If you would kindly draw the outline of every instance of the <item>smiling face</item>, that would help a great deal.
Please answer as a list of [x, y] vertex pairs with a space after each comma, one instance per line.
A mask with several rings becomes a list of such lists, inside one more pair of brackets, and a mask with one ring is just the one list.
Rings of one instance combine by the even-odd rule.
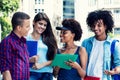
[[41, 20], [41, 21], [34, 22], [33, 25], [34, 25], [34, 29], [38, 34], [42, 34], [46, 29], [47, 25], [47, 22], [45, 20]]
[[91, 28], [91, 29], [95, 34], [96, 37], [100, 37], [106, 35], [105, 29], [106, 31], [106, 26], [104, 25], [103, 20], [99, 20], [96, 22], [95, 23]]
[[61, 40], [60, 41], [64, 43], [67, 43], [71, 41], [74, 41], [74, 36], [76, 35], [69, 30], [61, 30], [60, 35]]

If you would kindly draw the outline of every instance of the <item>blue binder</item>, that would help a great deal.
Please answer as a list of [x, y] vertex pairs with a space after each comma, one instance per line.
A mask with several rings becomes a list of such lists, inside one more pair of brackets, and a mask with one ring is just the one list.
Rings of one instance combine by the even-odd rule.
[[26, 42], [27, 46], [27, 47], [29, 54], [30, 57], [36, 55], [37, 53], [37, 41], [28, 41]]
[[[33, 56], [37, 54], [37, 43], [38, 45], [37, 41], [26, 41], [27, 47], [29, 53], [29, 57]], [[30, 63], [30, 67], [32, 67], [34, 63]]]

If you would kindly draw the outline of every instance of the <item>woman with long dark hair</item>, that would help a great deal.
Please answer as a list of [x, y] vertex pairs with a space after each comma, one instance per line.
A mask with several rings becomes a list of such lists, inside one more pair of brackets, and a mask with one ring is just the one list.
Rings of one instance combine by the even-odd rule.
[[50, 65], [52, 61], [57, 50], [57, 43], [54, 35], [52, 29], [50, 21], [48, 17], [45, 13], [39, 13], [34, 17], [33, 24], [33, 32], [29, 35], [27, 36], [27, 40], [36, 41], [37, 41], [38, 44], [37, 49], [37, 55], [33, 56], [30, 58], [30, 62], [34, 62], [34, 64], [31, 68], [30, 66], [30, 80], [53, 80], [52, 74], [53, 70], [53, 69]]

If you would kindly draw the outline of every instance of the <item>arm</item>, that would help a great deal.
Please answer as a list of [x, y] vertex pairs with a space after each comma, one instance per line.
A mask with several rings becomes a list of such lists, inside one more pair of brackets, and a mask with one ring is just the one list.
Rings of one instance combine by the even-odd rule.
[[39, 63], [35, 63], [32, 68], [34, 69], [38, 69], [42, 68], [46, 66], [49, 66], [52, 62], [53, 61], [48, 61], [41, 64]]
[[86, 76], [86, 72], [87, 60], [87, 54], [85, 48], [81, 47], [79, 53], [80, 57], [81, 65], [80, 65], [76, 62], [69, 61], [65, 63], [70, 66], [71, 66], [71, 67], [76, 69], [78, 72], [78, 74], [82, 77], [80, 78], [84, 78]]
[[0, 69], [3, 76], [3, 79], [6, 80], [12, 80], [10, 71], [9, 70], [10, 66], [9, 68], [10, 64], [8, 63], [11, 63], [11, 55], [10, 55], [12, 52], [11, 46], [7, 40], [5, 40], [1, 42], [0, 45]]
[[3, 79], [6, 80], [12, 80], [11, 75], [9, 71], [10, 70], [7, 70], [2, 73], [3, 75]]
[[113, 55], [113, 60], [112, 58], [114, 65], [116, 67], [109, 71], [107, 70], [103, 71], [106, 73], [105, 74], [109, 75], [120, 74], [120, 43], [118, 42], [116, 42], [115, 49]]
[[81, 47], [80, 51], [79, 55], [80, 53], [80, 56], [81, 66], [77, 68], [79, 74], [79, 76], [80, 74], [83, 79], [86, 75], [86, 70], [87, 62], [88, 56], [87, 58], [87, 53], [84, 47]]

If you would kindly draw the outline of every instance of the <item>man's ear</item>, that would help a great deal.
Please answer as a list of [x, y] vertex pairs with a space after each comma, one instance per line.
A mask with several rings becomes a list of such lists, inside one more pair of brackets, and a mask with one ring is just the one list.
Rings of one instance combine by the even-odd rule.
[[19, 26], [16, 27], [19, 32], [21, 30], [21, 26], [17, 25]]

